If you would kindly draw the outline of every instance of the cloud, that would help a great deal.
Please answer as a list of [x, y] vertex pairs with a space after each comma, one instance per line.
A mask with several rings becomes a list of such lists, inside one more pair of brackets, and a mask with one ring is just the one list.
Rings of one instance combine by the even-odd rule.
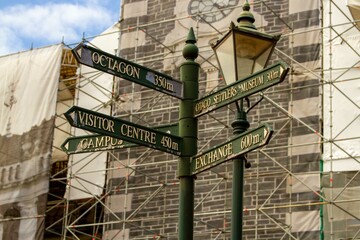
[[[8, 29], [9, 28], [0, 27], [0, 56], [4, 54], [8, 54], [8, 53], [12, 52], [12, 49], [24, 49], [24, 45], [22, 44], [21, 39], [19, 39], [14, 32]], [[31, 46], [27, 47], [30, 48], [30, 47]]]
[[60, 3], [50, 3], [42, 5], [17, 5], [0, 10], [0, 42], [0, 55], [8, 53], [12, 51], [18, 51], [30, 48], [31, 42], [37, 47], [61, 42], [64, 37], [65, 43], [72, 43], [80, 41], [84, 32], [88, 36], [95, 35], [100, 33], [116, 21], [117, 17], [115, 13], [101, 5], [101, 1], [96, 0], [92, 0], [82, 4]]

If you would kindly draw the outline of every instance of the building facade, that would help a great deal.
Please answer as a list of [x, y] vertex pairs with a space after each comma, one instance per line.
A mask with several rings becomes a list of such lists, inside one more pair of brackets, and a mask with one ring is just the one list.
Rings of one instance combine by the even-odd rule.
[[[359, 32], [354, 15], [346, 4], [331, 0], [320, 1], [304, 0], [249, 1], [257, 29], [262, 32], [281, 36], [269, 64], [283, 61], [291, 68], [284, 81], [259, 93], [251, 95], [244, 104], [251, 130], [266, 122], [275, 131], [268, 145], [245, 155], [251, 167], [244, 170], [243, 239], [358, 239], [360, 214], [358, 209], [359, 135], [357, 130], [359, 126]], [[137, 146], [129, 148], [115, 149], [72, 154], [64, 161], [64, 154], [56, 151], [64, 164], [60, 171], [54, 171], [50, 183], [58, 183], [49, 196], [45, 239], [55, 239], [60, 236], [81, 239], [125, 240], [130, 239], [178, 239], [179, 194], [178, 157], [149, 148]], [[199, 0], [121, 0], [121, 20], [98, 37], [84, 42], [91, 46], [169, 75], [180, 80], [179, 68], [185, 60], [182, 53], [190, 27], [194, 29], [200, 54], [195, 61], [200, 64], [199, 96], [202, 97], [226, 85], [211, 46], [226, 33], [231, 22], [236, 22], [244, 4], [242, 0], [213, 1]], [[179, 120], [179, 99], [126, 80], [83, 66], [70, 77], [77, 74], [73, 104], [152, 128], [177, 124]], [[232, 207], [232, 160], [196, 175], [194, 195], [194, 239], [230, 239]], [[202, 152], [233, 138], [232, 124], [237, 110], [234, 103], [198, 118], [198, 153]], [[20, 202], [0, 208], [2, 218], [18, 218]], [[12, 171], [8, 165], [1, 177], [1, 183], [10, 179], [6, 174], [12, 172], [16, 179], [16, 165]], [[70, 131], [68, 136], [92, 134], [78, 129]], [[59, 117], [71, 106], [68, 101], [57, 113]], [[5, 230], [19, 227], [15, 226], [3, 225]], [[60, 126], [67, 125], [63, 118]], [[55, 128], [64, 132], [69, 129]], [[11, 97], [6, 101], [11, 104]]]
[[[250, 107], [259, 102], [248, 114], [251, 129], [267, 121], [276, 132], [270, 143], [260, 151], [256, 151], [246, 155], [252, 167], [245, 170], [244, 215], [244, 239], [281, 239], [284, 235], [296, 239], [318, 239], [321, 235], [321, 220], [320, 216], [321, 202], [320, 181], [321, 147], [319, 134], [321, 125], [320, 79], [307, 73], [321, 68], [321, 37], [319, 29], [321, 25], [320, 2], [307, 1], [301, 5], [296, 1], [266, 1], [253, 3], [251, 10], [255, 16], [258, 30], [271, 34], [283, 34], [272, 57], [272, 63], [282, 60], [291, 66], [291, 70], [284, 82], [265, 91], [263, 98], [258, 94], [250, 97]], [[119, 55], [179, 79], [179, 67], [184, 60], [181, 53], [189, 28], [194, 27], [199, 53], [197, 60], [201, 67], [199, 96], [203, 96], [225, 85], [210, 44], [218, 39], [226, 32], [231, 21], [235, 22], [242, 9], [242, 1], [221, 1], [217, 5], [206, 1], [123, 1]], [[149, 237], [177, 239], [178, 196], [177, 157], [152, 150], [139, 147], [115, 152], [110, 157], [110, 165], [123, 167], [122, 174], [114, 173], [109, 178], [107, 187], [114, 190], [107, 200], [114, 213], [105, 215], [109, 221], [115, 220], [114, 214], [124, 221], [108, 225], [105, 232], [120, 239], [133, 239]], [[195, 210], [194, 239], [230, 239], [232, 166], [230, 161], [198, 175], [195, 182]], [[129, 82], [118, 79], [115, 92], [122, 101], [113, 103], [113, 115], [153, 128], [161, 124], [172, 124], [178, 121], [179, 100]], [[235, 119], [236, 107], [231, 105], [199, 118], [198, 143], [199, 153], [232, 138], [231, 122]]]

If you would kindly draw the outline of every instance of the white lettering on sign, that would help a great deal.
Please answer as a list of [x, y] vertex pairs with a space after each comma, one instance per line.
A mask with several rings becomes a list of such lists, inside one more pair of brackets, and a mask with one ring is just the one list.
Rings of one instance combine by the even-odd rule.
[[242, 137], [240, 141], [240, 145], [241, 149], [245, 149], [250, 147], [254, 145], [259, 143], [260, 141], [260, 135], [258, 134], [248, 134], [243, 137]]
[[78, 113], [79, 119], [78, 117], [79, 123], [80, 125], [93, 127], [96, 128], [107, 131], [112, 132], [114, 132], [114, 121], [110, 119], [105, 118], [88, 113], [79, 111]]
[[126, 75], [137, 79], [140, 79], [140, 68], [127, 63], [122, 61], [117, 61], [116, 59], [100, 54], [97, 52], [93, 52], [92, 57], [92, 59], [93, 63], [97, 64], [112, 70]]
[[101, 137], [91, 138], [85, 138], [81, 140], [79, 144], [79, 148], [82, 150], [98, 148], [110, 147], [119, 146], [123, 144], [123, 141], [119, 139], [113, 138], [109, 136], [99, 136]]
[[168, 79], [164, 77], [160, 76], [159, 76], [155, 74], [154, 76], [155, 78], [155, 85], [163, 88], [169, 91], [174, 91], [174, 87], [172, 83], [170, 83]]
[[224, 101], [232, 98], [236, 96], [238, 92], [236, 88], [237, 87], [230, 87], [226, 89], [222, 91], [221, 91], [215, 95], [205, 99], [199, 102], [195, 105], [195, 114], [196, 114], [200, 113], [209, 108]]
[[163, 89], [168, 90], [166, 91], [174, 92], [174, 87], [173, 83], [171, 83], [169, 79], [163, 76], [158, 75], [151, 71], [148, 71], [146, 75], [146, 80], [150, 81], [151, 82], [155, 85], [162, 88]]
[[154, 144], [156, 144], [156, 134], [155, 132], [151, 132], [143, 129], [137, 128], [136, 127], [125, 124], [123, 124], [120, 129], [122, 135], [123, 135], [130, 138], [135, 139], [149, 143]]
[[273, 70], [268, 73], [267, 74], [268, 81], [271, 81], [280, 77], [280, 71], [275, 71]]
[[[121, 124], [123, 125], [120, 128], [121, 134], [127, 137], [138, 140], [148, 143], [153, 144], [157, 144], [156, 137], [156, 132], [153, 132], [139, 128], [125, 124]], [[170, 136], [163, 136], [159, 144], [160, 144], [165, 148], [178, 151], [179, 149], [179, 143], [174, 141], [173, 140]]]
[[225, 145], [215, 149], [209, 152], [199, 156], [195, 158], [195, 171], [196, 171], [201, 168], [208, 166], [217, 161], [225, 158], [233, 154], [233, 144], [231, 143], [229, 143]]
[[240, 91], [243, 92], [245, 92], [255, 88], [259, 86], [264, 84], [264, 75], [261, 75], [244, 82], [245, 83], [240, 83], [238, 86]]
[[237, 95], [237, 89], [235, 87], [231, 87], [227, 89], [225, 90], [227, 91], [222, 91], [214, 96], [213, 99], [214, 104], [221, 103], [221, 102], [231, 98]]
[[161, 143], [163, 146], [164, 147], [174, 150], [178, 151], [179, 149], [179, 144], [176, 142], [172, 141], [172, 139], [171, 138], [167, 136], [163, 136], [161, 140]]

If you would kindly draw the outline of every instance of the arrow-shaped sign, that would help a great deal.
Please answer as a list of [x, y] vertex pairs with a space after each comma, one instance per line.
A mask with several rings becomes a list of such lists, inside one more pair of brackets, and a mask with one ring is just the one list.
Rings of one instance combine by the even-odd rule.
[[268, 88], [281, 82], [285, 79], [286, 76], [289, 69], [287, 65], [282, 62], [278, 63], [266, 68], [223, 88], [202, 98], [197, 100], [195, 104], [195, 117], [198, 117], [234, 102], [258, 92]]
[[239, 156], [254, 150], [268, 144], [272, 135], [273, 131], [266, 122], [255, 129], [249, 130], [243, 133], [224, 143], [199, 154], [191, 159], [191, 169], [192, 175], [194, 175], [207, 170], [229, 160], [239, 157]]
[[182, 82], [174, 79], [170, 76], [148, 68], [100, 50], [81, 43], [72, 50], [72, 51], [77, 61], [83, 64], [96, 69], [125, 79], [150, 88], [175, 97], [181, 99], [183, 96], [183, 87]]
[[64, 114], [70, 124], [75, 127], [94, 132], [99, 134], [108, 136], [137, 144], [159, 150], [180, 156], [182, 151], [182, 138], [177, 136], [143, 126], [137, 125], [133, 123], [89, 110], [77, 106], [73, 106]]
[[[111, 137], [106, 135], [95, 134], [93, 135], [87, 135], [67, 138], [61, 146], [62, 150], [68, 154], [76, 154], [81, 153], [101, 151], [118, 149], [139, 146], [131, 142], [125, 141]], [[171, 134], [178, 135], [178, 124], [170, 124], [172, 125], [167, 125], [156, 127], [157, 130]]]

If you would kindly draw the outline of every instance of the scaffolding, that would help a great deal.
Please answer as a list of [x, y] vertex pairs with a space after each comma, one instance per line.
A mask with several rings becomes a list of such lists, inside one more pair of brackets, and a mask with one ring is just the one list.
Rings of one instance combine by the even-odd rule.
[[[274, 135], [269, 145], [247, 155], [252, 167], [245, 170], [244, 203], [244, 239], [360, 239], [360, 212], [356, 205], [360, 202], [359, 187], [359, 150], [360, 134], [356, 128], [360, 121], [359, 92], [359, 46], [348, 33], [357, 31], [358, 21], [352, 19], [344, 5], [334, 0], [308, 1], [311, 10], [291, 9], [289, 1], [256, 1], [251, 5], [252, 11], [262, 17], [256, 23], [257, 29], [270, 34], [282, 34], [272, 60], [281, 60], [291, 65], [291, 70], [285, 82], [250, 97], [250, 107], [256, 104], [249, 112], [248, 120], [253, 128], [265, 121], [274, 128]], [[73, 156], [68, 157], [61, 153], [53, 163], [45, 232], [45, 239], [177, 239], [178, 197], [177, 160], [176, 156], [141, 147], [87, 153], [81, 161], [86, 165], [75, 171], [69, 166], [73, 164]], [[175, 78], [179, 78], [178, 65], [183, 62], [182, 49], [186, 35], [179, 37], [177, 41], [166, 41], [167, 25], [173, 27], [189, 19], [194, 20], [200, 53], [197, 59], [201, 66], [200, 83], [200, 97], [225, 85], [208, 42], [225, 33], [226, 29], [219, 29], [203, 16], [209, 14], [220, 15], [227, 10], [241, 13], [241, 1], [236, 6], [183, 16], [160, 14], [145, 24], [142, 16], [120, 21], [118, 29], [105, 35], [120, 39], [116, 54], [153, 69], [164, 71]], [[113, 78], [113, 87], [109, 90], [95, 81], [105, 74], [94, 70], [82, 74], [68, 49], [64, 49], [60, 83], [63, 98], [59, 98], [59, 104], [69, 107], [78, 102], [79, 91], [98, 102], [90, 110], [110, 109], [113, 116], [153, 128], [160, 125], [177, 123], [179, 100], [118, 78]], [[194, 239], [229, 239], [231, 210], [231, 163], [225, 163], [198, 175], [195, 183], [195, 206]], [[231, 124], [237, 108], [229, 106], [199, 118], [199, 152], [223, 142], [232, 136]], [[101, 153], [107, 155], [106, 168], [98, 171], [105, 174], [105, 184], [90, 181], [83, 177], [97, 170], [83, 170], [88, 163], [96, 162]], [[80, 178], [99, 190], [99, 195], [84, 185], [77, 190], [85, 193], [90, 197], [73, 200], [67, 195], [65, 189], [75, 188], [70, 184]], [[63, 116], [64, 106], [57, 114], [56, 130], [74, 136], [74, 131], [69, 128]], [[93, 85], [102, 94], [109, 97], [105, 101], [83, 91], [85, 84]], [[341, 52], [334, 50], [340, 44], [355, 56], [342, 61], [336, 60]], [[128, 33], [134, 37], [131, 49], [127, 47], [128, 43], [120, 37]], [[349, 109], [353, 114], [343, 121], [338, 119], [338, 113], [347, 114]], [[206, 35], [200, 29], [205, 23], [212, 31]], [[299, 26], [302, 18], [307, 18], [307, 25]], [[83, 40], [91, 45], [93, 37]], [[54, 145], [54, 152], [59, 151], [59, 146]], [[350, 166], [341, 169], [341, 163]], [[170, 1], [174, 9], [176, 1]], [[340, 98], [343, 105], [337, 103]]]

